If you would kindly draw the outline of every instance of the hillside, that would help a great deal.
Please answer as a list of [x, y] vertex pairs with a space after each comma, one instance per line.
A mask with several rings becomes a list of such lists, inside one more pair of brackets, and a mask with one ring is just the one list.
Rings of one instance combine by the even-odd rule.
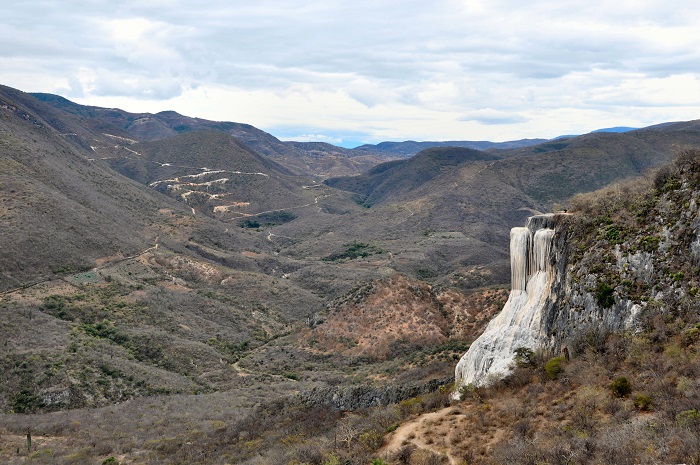
[[370, 205], [389, 202], [393, 199], [400, 199], [447, 171], [456, 170], [461, 166], [486, 161], [491, 162], [499, 158], [495, 155], [467, 148], [448, 147], [426, 149], [410, 159], [384, 163], [370, 170], [362, 176], [357, 176], [331, 179], [326, 181], [327, 185], [343, 190], [351, 191], [361, 195], [365, 204]]
[[121, 110], [80, 105], [54, 94], [34, 93], [34, 97], [58, 109], [85, 119], [87, 124], [122, 137], [127, 137], [134, 141], [152, 141], [164, 139], [180, 134], [198, 131], [218, 131], [226, 133], [234, 137], [254, 151], [273, 159], [296, 174], [324, 178], [330, 176], [357, 174], [382, 161], [371, 153], [357, 153], [327, 144], [311, 144], [280, 141], [270, 134], [247, 124], [231, 122], [219, 122], [184, 116], [172, 111], [164, 111], [156, 114], [144, 113], [132, 113]]
[[[691, 121], [680, 126], [663, 126], [664, 130], [652, 128], [628, 132], [623, 134], [607, 133], [593, 133], [565, 140], [551, 141], [531, 146], [491, 153], [479, 152], [467, 149], [429, 149], [408, 160], [385, 163], [377, 166], [364, 175], [331, 179], [325, 181], [329, 185], [366, 196], [369, 204], [407, 199], [406, 192], [414, 198], [418, 188], [430, 182], [436, 190], [441, 185], [453, 185], [446, 179], [455, 178], [463, 163], [468, 170], [467, 162], [488, 160], [493, 162], [479, 176], [494, 176], [521, 190], [526, 195], [546, 204], [566, 199], [577, 193], [596, 189], [622, 178], [639, 175], [649, 168], [668, 162], [675, 147], [694, 146], [700, 143], [700, 132]], [[403, 182], [408, 182], [410, 187], [403, 189]], [[385, 187], [390, 185], [401, 186], [393, 189]]]
[[[641, 130], [621, 134], [601, 133], [495, 153], [471, 151], [467, 149], [430, 149], [410, 159], [380, 164], [364, 175], [326, 180], [326, 184], [353, 193], [357, 202], [368, 207], [364, 212], [337, 218], [333, 224], [323, 224], [321, 230], [333, 232], [333, 236], [317, 236], [319, 242], [329, 240], [327, 248], [337, 247], [356, 238], [392, 252], [390, 266], [402, 272], [433, 282], [470, 289], [489, 283], [507, 283], [509, 279], [507, 256], [504, 249], [511, 227], [522, 225], [525, 219], [535, 212], [545, 212], [562, 205], [575, 194], [600, 188], [615, 181], [640, 174], [673, 158], [676, 148], [700, 144], [700, 132], [689, 130], [663, 132], [655, 130]], [[293, 245], [293, 251], [311, 253], [305, 243]], [[305, 234], [290, 227], [284, 235], [297, 236]]]
[[[696, 298], [700, 276], [697, 269], [700, 185], [700, 151], [691, 150], [682, 152], [673, 165], [662, 168], [654, 178], [629, 181], [573, 199], [569, 205], [574, 214], [558, 227], [557, 244], [565, 249], [567, 292], [557, 300], [558, 317], [575, 322], [572, 328], [554, 324], [558, 332], [550, 336], [566, 341], [567, 357], [552, 351], [521, 353], [510, 376], [488, 388], [465, 388], [459, 404], [418, 417], [397, 430], [396, 439], [407, 438], [404, 442], [392, 440], [384, 451], [390, 456], [413, 455], [417, 449], [434, 456], [444, 455], [454, 463], [516, 464], [538, 462], [559, 464], [563, 457], [567, 463], [698, 463], [698, 393], [697, 378], [700, 359], [700, 307]], [[611, 331], [617, 320], [629, 318], [627, 300], [642, 308], [630, 330]], [[598, 317], [586, 318], [589, 306], [599, 306]], [[588, 293], [594, 297], [588, 302], [578, 296]]]
[[[388, 463], [440, 463], [439, 453], [457, 463], [525, 463], [530, 456], [541, 462], [606, 463], [693, 463], [697, 446], [697, 288], [699, 177], [697, 152], [688, 151], [672, 166], [659, 169], [652, 181], [621, 181], [671, 160], [680, 148], [700, 143], [697, 122], [674, 123], [621, 134], [592, 134], [525, 147], [487, 152], [457, 147], [433, 147], [411, 158], [378, 165], [365, 175], [332, 179], [325, 184], [259, 152], [233, 134], [238, 128], [167, 112], [144, 116], [81, 106], [54, 97], [52, 105], [10, 88], [0, 89], [0, 213], [2, 217], [0, 329], [0, 461], [4, 463], [102, 463], [206, 463], [369, 463], [380, 456]], [[551, 340], [566, 336], [571, 357], [552, 378], [544, 367], [553, 354], [526, 354], [510, 379], [489, 388], [465, 389], [463, 402], [450, 405], [450, 380], [457, 360], [504, 302], [509, 278], [508, 233], [534, 211], [546, 211], [558, 205], [575, 212], [559, 237], [569, 245], [572, 286], [579, 292], [565, 312], [580, 315], [581, 325], [561, 329]], [[604, 305], [629, 300], [644, 308], [638, 332], [616, 334], [583, 322], [589, 314], [573, 305], [581, 298]], [[332, 171], [342, 165], [327, 160], [356, 160], [343, 149], [316, 143], [284, 143]], [[611, 395], [611, 383], [624, 375], [633, 387], [628, 397]], [[574, 195], [607, 185], [612, 187], [586, 196]], [[32, 434], [33, 446], [26, 448], [26, 431]]]
[[409, 158], [418, 153], [429, 148], [448, 147], [458, 147], [484, 151], [494, 149], [509, 149], [534, 145], [546, 142], [546, 139], [524, 139], [512, 141], [502, 142], [478, 141], [442, 141], [438, 142], [424, 141], [382, 142], [378, 144], [365, 144], [352, 150], [356, 152], [375, 154], [389, 158]]
[[21, 94], [7, 88], [0, 88], [0, 183], [3, 246], [0, 251], [0, 291], [63, 274], [68, 271], [76, 272], [92, 267], [98, 258], [119, 255], [131, 255], [153, 246], [160, 231], [155, 225], [166, 209], [174, 215], [184, 211], [180, 205], [147, 188], [117, 174], [104, 164], [88, 157], [67, 140], [76, 137], [63, 131], [80, 131], [79, 126], [70, 120], [62, 120], [49, 108], [35, 101], [33, 106], [25, 104]]
[[[236, 397], [230, 394], [191, 396], [187, 402], [170, 397], [149, 400], [147, 404], [132, 401], [97, 411], [70, 411], [50, 415], [1, 417], [5, 460], [30, 427], [38, 444], [32, 461], [51, 454], [51, 460], [80, 457], [97, 461], [112, 455], [120, 462], [133, 464], [145, 456], [156, 462], [166, 460], [172, 463], [323, 463], [346, 460], [359, 465], [381, 458], [386, 464], [461, 463], [507, 464], [534, 463], [698, 463], [698, 369], [700, 310], [695, 294], [700, 283], [696, 265], [700, 196], [700, 154], [688, 151], [672, 167], [661, 170], [653, 179], [628, 181], [572, 200], [568, 206], [574, 213], [559, 234], [569, 251], [568, 267], [572, 281], [599, 295], [599, 301], [629, 299], [645, 306], [635, 331], [614, 333], [597, 324], [579, 326], [570, 343], [571, 360], [554, 358], [559, 353], [523, 353], [510, 377], [490, 387], [463, 390], [461, 400], [450, 404], [448, 388], [410, 398], [392, 406], [342, 412], [289, 397], [252, 406], [250, 396]], [[443, 337], [442, 322], [453, 311], [440, 312], [438, 303], [448, 296], [420, 285], [412, 286], [400, 278], [355, 290], [332, 306], [325, 322], [315, 321], [302, 342], [319, 346], [315, 357], [328, 357], [323, 348], [344, 343], [342, 350], [364, 356], [380, 356], [384, 345], [370, 341], [382, 333], [386, 318], [403, 319], [410, 314], [422, 317], [425, 337]], [[297, 368], [286, 376], [305, 380], [312, 358], [299, 359], [300, 351], [272, 343], [256, 359], [245, 364], [247, 370], [268, 360], [280, 361], [279, 371]], [[399, 379], [403, 373], [420, 374], [387, 364], [384, 375]], [[356, 325], [358, 332], [321, 332], [325, 323], [342, 330], [344, 325]], [[426, 359], [447, 356], [450, 352], [413, 356], [417, 367]], [[354, 391], [357, 399], [377, 394], [359, 387]], [[280, 386], [271, 382], [266, 392], [279, 392]], [[597, 282], [607, 283], [610, 292], [602, 292]], [[344, 369], [351, 370], [360, 359], [352, 359]], [[231, 414], [222, 406], [242, 406]], [[411, 306], [422, 309], [418, 314], [404, 311]], [[302, 400], [326, 392], [310, 391]], [[163, 417], [177, 420], [163, 427]], [[389, 304], [398, 297], [403, 305]], [[334, 341], [327, 339], [330, 334], [340, 336]], [[342, 312], [353, 316], [343, 321]], [[394, 311], [379, 318], [381, 311]]]
[[107, 161], [117, 171], [181, 201], [204, 214], [221, 219], [236, 219], [267, 211], [284, 212], [284, 208], [310, 203], [309, 199], [303, 195], [303, 185], [312, 184], [311, 180], [295, 177], [286, 169], [269, 159], [249, 150], [236, 139], [223, 132], [207, 131], [197, 131], [176, 136], [163, 140], [139, 143], [124, 148]]

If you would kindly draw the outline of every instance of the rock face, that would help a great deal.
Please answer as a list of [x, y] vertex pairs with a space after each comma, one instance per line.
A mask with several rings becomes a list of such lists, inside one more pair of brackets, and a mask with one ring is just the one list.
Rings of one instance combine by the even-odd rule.
[[[522, 348], [551, 351], [553, 354], [565, 349], [569, 352], [568, 345], [577, 332], [591, 325], [598, 325], [613, 331], [632, 327], [642, 307], [631, 301], [617, 298], [604, 309], [593, 294], [597, 283], [595, 277], [579, 266], [575, 269], [567, 265], [567, 253], [568, 241], [566, 214], [548, 214], [529, 217], [526, 227], [512, 228], [510, 238], [511, 270], [512, 287], [509, 298], [503, 309], [489, 324], [481, 336], [475, 340], [458, 364], [455, 371], [456, 386], [484, 385], [508, 375], [517, 349]], [[638, 255], [619, 259], [620, 267], [626, 260], [628, 268], [636, 268], [641, 276], [648, 277], [650, 265], [646, 256]], [[576, 274], [576, 281], [570, 278]]]
[[316, 388], [312, 390], [299, 393], [297, 397], [301, 403], [307, 406], [328, 406], [336, 409], [349, 411], [395, 404], [407, 399], [438, 390], [442, 386], [450, 385], [454, 380], [450, 378], [437, 379], [421, 384], [379, 387], [365, 385], [342, 387], [337, 386], [331, 387]]
[[508, 373], [509, 367], [513, 360], [515, 349], [522, 347], [534, 350], [547, 344], [548, 339], [542, 323], [546, 320], [545, 312], [550, 306], [552, 294], [552, 286], [556, 277], [555, 256], [552, 252], [555, 232], [554, 227], [556, 219], [554, 214], [529, 217], [526, 227], [512, 228], [510, 236], [511, 276], [512, 288], [509, 298], [503, 309], [489, 324], [482, 335], [471, 346], [456, 367], [455, 377], [458, 385], [485, 384], [490, 377], [501, 377]]

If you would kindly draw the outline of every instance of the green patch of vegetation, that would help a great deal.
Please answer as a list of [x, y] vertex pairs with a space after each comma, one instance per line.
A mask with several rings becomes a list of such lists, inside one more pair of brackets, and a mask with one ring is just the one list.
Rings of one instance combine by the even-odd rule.
[[76, 274], [71, 277], [72, 279], [81, 284], [97, 284], [101, 282], [101, 280], [96, 271], [91, 270], [85, 272]]
[[519, 347], [514, 350], [515, 355], [514, 360], [518, 367], [531, 367], [536, 365], [535, 353], [532, 349], [524, 347]]
[[58, 275], [73, 274], [84, 272], [90, 270], [90, 266], [84, 265], [62, 265], [64, 266], [59, 266], [52, 269], [51, 272]]
[[368, 197], [365, 196], [355, 195], [351, 198], [356, 204], [362, 207], [367, 209], [371, 208], [372, 204], [368, 201]]
[[635, 397], [633, 403], [636, 409], [640, 411], [647, 411], [651, 410], [652, 402], [651, 398], [644, 394], [640, 394]]
[[428, 281], [439, 276], [439, 272], [433, 269], [425, 268], [418, 268], [420, 269], [416, 270], [416, 274], [419, 279]]
[[223, 340], [220, 336], [216, 336], [207, 340], [207, 344], [213, 347], [223, 355], [225, 360], [229, 363], [234, 363], [240, 359], [246, 351], [250, 350], [251, 346], [248, 340], [239, 343]]
[[679, 272], [671, 273], [670, 272], [670, 277], [675, 281], [681, 281], [683, 280], [685, 275], [683, 271], [677, 271]]
[[241, 228], [258, 229], [256, 228], [272, 227], [290, 222], [297, 218], [297, 215], [287, 211], [278, 211], [276, 212], [271, 212], [259, 215], [254, 218], [246, 218], [238, 222], [238, 224]]
[[612, 245], [619, 244], [622, 242], [622, 234], [615, 225], [611, 224], [606, 226], [604, 234], [606, 238]]
[[257, 220], [253, 219], [246, 219], [241, 221], [237, 224], [242, 228], [245, 228], [256, 229], [261, 227], [261, 223]]
[[564, 361], [563, 357], [554, 357], [546, 362], [544, 366], [544, 370], [546, 375], [548, 379], [552, 380], [557, 379], [560, 374], [563, 370], [563, 365], [562, 367]]
[[384, 251], [378, 247], [366, 243], [354, 242], [346, 245], [345, 251], [334, 253], [321, 259], [324, 261], [328, 261], [333, 262], [338, 261], [351, 260], [359, 258], [364, 258], [372, 255], [385, 253]]
[[79, 327], [81, 331], [82, 331], [89, 336], [97, 338], [110, 340], [120, 345], [123, 345], [129, 341], [129, 338], [117, 328], [116, 328], [112, 322], [108, 320], [106, 320], [94, 324], [86, 323], [81, 323]]
[[296, 219], [297, 215], [293, 213], [286, 211], [282, 210], [282, 211], [271, 212], [259, 215], [258, 218], [267, 226], [273, 226], [287, 223], [292, 221]]
[[607, 284], [603, 282], [599, 282], [596, 292], [596, 302], [604, 308], [609, 308], [615, 303], [614, 294], [614, 289]]
[[630, 395], [632, 391], [632, 387], [630, 381], [625, 377], [618, 377], [611, 384], [610, 388], [614, 396], [622, 398], [626, 398]]
[[700, 412], [694, 408], [690, 410], [686, 410], [681, 412], [676, 415], [676, 421], [679, 426], [689, 428], [696, 429], [700, 428]]
[[645, 236], [640, 239], [639, 244], [639, 249], [648, 252], [653, 252], [657, 250], [660, 242], [659, 238], [654, 236]]
[[25, 388], [17, 392], [12, 400], [12, 410], [16, 413], [31, 413], [37, 410], [43, 406], [40, 397], [35, 394], [31, 389]]

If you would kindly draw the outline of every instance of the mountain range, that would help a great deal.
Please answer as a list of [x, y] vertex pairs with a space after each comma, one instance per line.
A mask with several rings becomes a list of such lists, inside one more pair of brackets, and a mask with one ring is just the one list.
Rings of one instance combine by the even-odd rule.
[[[14, 215], [22, 215], [16, 224], [39, 224], [53, 230], [35, 239], [43, 245], [67, 236], [58, 231], [83, 231], [110, 243], [109, 254], [153, 242], [156, 233], [151, 231], [138, 240], [136, 235], [113, 234], [115, 222], [131, 231], [149, 230], [132, 224], [138, 216], [111, 210], [127, 208], [152, 224], [153, 212], [173, 208], [171, 201], [143, 212], [146, 204], [134, 193], [124, 202], [125, 193], [135, 189], [153, 199], [154, 190], [179, 201], [173, 210], [208, 217], [215, 222], [203, 227], [224, 227], [233, 241], [248, 240], [253, 248], [276, 254], [277, 260], [303, 261], [307, 271], [328, 265], [317, 261], [357, 240], [387, 251], [373, 268], [343, 262], [342, 268], [375, 277], [393, 269], [421, 279], [468, 288], [507, 281], [507, 255], [503, 247], [509, 230], [533, 211], [546, 211], [577, 193], [594, 190], [623, 178], [636, 176], [671, 159], [674, 148], [700, 143], [698, 122], [670, 123], [622, 133], [603, 132], [544, 142], [533, 140], [488, 145], [488, 152], [466, 147], [430, 147], [414, 156], [377, 164], [383, 152], [424, 144], [386, 143], [376, 150], [365, 174], [327, 179], [328, 173], [340, 171], [338, 160], [355, 160], [370, 152], [370, 145], [351, 150], [318, 143], [283, 142], [249, 125], [185, 117], [173, 112], [133, 114], [121, 110], [82, 106], [52, 94], [27, 94], [3, 87], [5, 114], [6, 133], [32, 131], [39, 135], [7, 138], [5, 153], [28, 173], [37, 169], [30, 154], [53, 153], [41, 161], [61, 166], [47, 174], [74, 178], [70, 163], [82, 163], [84, 178], [75, 178], [81, 187], [64, 187], [66, 197], [89, 191], [99, 178], [115, 192], [106, 198], [83, 193], [81, 202], [94, 201], [93, 228], [76, 219], [71, 227], [45, 215], [54, 214], [63, 221], [77, 212], [56, 194], [52, 209], [12, 209]], [[64, 247], [38, 248], [35, 260], [44, 267], [43, 275], [67, 267], [51, 256]], [[87, 256], [94, 260], [100, 247], [90, 245], [91, 252], [81, 249], [69, 254], [72, 267]], [[6, 283], [21, 284], [19, 266], [4, 266], [13, 270]], [[19, 237], [8, 242], [25, 251], [28, 239]], [[20, 183], [28, 188], [38, 183], [39, 172]], [[38, 199], [46, 195], [37, 187], [23, 195]], [[16, 183], [20, 178], [7, 165], [4, 172]], [[27, 267], [26, 277], [33, 275], [33, 267]], [[14, 194], [8, 201], [17, 202], [20, 196]], [[42, 178], [41, 184], [59, 182]], [[235, 225], [235, 235], [227, 225]], [[401, 229], [399, 237], [390, 233]]]
[[[179, 425], [197, 403], [207, 412], [232, 409], [216, 418], [228, 425], [272, 399], [286, 399], [295, 393], [363, 386], [411, 385], [414, 393], [436, 379], [450, 379], [455, 361], [502, 304], [509, 279], [509, 231], [534, 213], [565, 208], [573, 196], [647, 174], [672, 160], [680, 149], [700, 146], [700, 121], [667, 123], [624, 132], [601, 132], [557, 140], [528, 140], [511, 142], [386, 143], [349, 150], [321, 143], [284, 142], [250, 125], [191, 118], [168, 111], [152, 114], [83, 106], [51, 94], [30, 94], [0, 86], [0, 278], [0, 336], [7, 342], [0, 359], [0, 411], [35, 415], [6, 417], [5, 427], [43, 420], [42, 412], [60, 411], [47, 425], [92, 424], [82, 414], [128, 401], [120, 421], [127, 421], [129, 405], [143, 407], [138, 398], [158, 396], [166, 416]], [[178, 435], [192, 443], [189, 431], [162, 431], [162, 437]], [[213, 435], [222, 428], [192, 420]], [[174, 446], [157, 439], [153, 451]], [[144, 422], [136, 430], [149, 430]]]

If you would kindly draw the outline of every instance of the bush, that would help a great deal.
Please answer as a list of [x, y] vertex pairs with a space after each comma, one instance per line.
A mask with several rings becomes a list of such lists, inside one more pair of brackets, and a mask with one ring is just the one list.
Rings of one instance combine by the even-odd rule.
[[553, 380], [558, 377], [562, 370], [563, 357], [555, 357], [546, 362], [544, 369], [548, 379]]
[[642, 394], [636, 395], [633, 402], [636, 409], [640, 411], [650, 411], [652, 402], [649, 396]]
[[598, 283], [596, 294], [596, 302], [604, 308], [610, 308], [615, 302], [613, 292], [614, 292], [613, 288], [606, 283]]
[[43, 405], [40, 398], [29, 389], [23, 389], [15, 395], [12, 404], [12, 410], [16, 413], [26, 414], [27, 413], [31, 413], [42, 407]]
[[341, 465], [341, 457], [334, 453], [331, 453], [328, 457], [328, 458], [324, 463], [323, 461], [323, 465]]
[[700, 412], [694, 409], [680, 412], [676, 416], [676, 421], [680, 427], [694, 428], [700, 428]]
[[240, 222], [239, 221], [239, 226], [242, 228], [249, 228], [254, 229], [259, 228], [261, 227], [261, 223], [259, 221], [250, 219], [247, 219]]
[[611, 385], [611, 390], [613, 394], [617, 397], [624, 398], [628, 397], [632, 393], [632, 388], [630, 383], [626, 377], [617, 377]]
[[514, 360], [517, 367], [531, 367], [536, 365], [536, 360], [534, 351], [532, 349], [524, 347], [517, 347], [514, 352], [515, 353]]

